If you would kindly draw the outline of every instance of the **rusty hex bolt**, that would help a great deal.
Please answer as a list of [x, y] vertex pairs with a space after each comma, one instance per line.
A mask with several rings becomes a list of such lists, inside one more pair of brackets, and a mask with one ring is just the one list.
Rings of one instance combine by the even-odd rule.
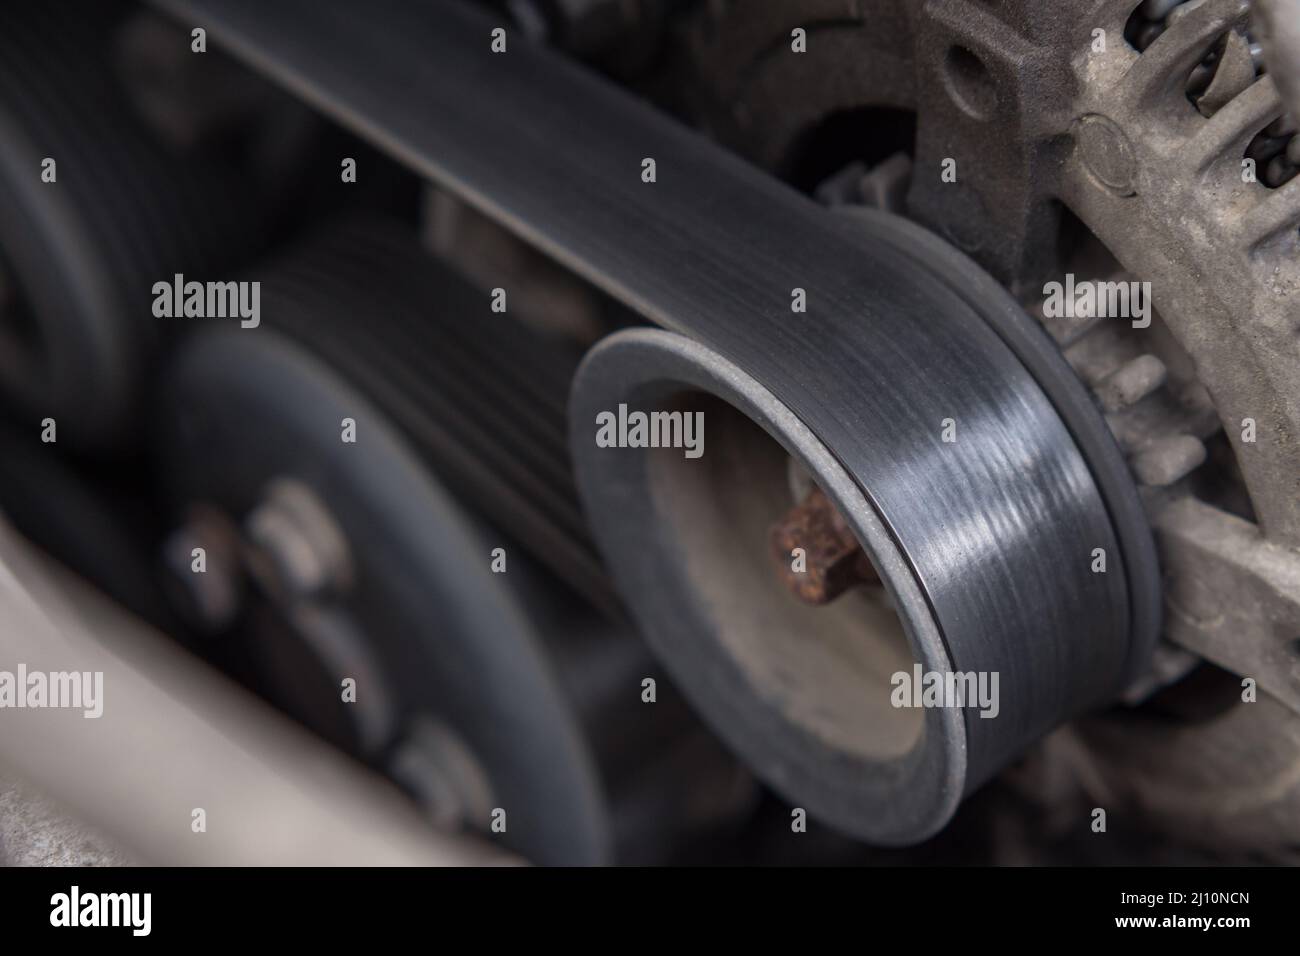
[[[780, 578], [796, 597], [810, 605], [826, 605], [857, 584], [879, 580], [866, 554], [836, 508], [819, 488], [814, 486], [804, 499], [783, 516], [772, 528], [769, 535], [771, 550]], [[795, 549], [804, 549], [806, 568], [801, 571], [795, 570], [793, 555]]]

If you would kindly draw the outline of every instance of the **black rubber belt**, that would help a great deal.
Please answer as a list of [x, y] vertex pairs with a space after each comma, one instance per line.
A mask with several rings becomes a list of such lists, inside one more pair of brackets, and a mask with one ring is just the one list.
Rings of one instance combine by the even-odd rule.
[[[1004, 693], [1000, 720], [969, 722], [969, 763], [977, 780], [1050, 726], [1117, 693], [1153, 644], [1157, 619], [1154, 556], [1132, 488], [1111, 485], [1118, 453], [1095, 433], [1099, 419], [1078, 396], [1055, 409], [1022, 363], [969, 300], [975, 292], [939, 280], [944, 267], [924, 264], [925, 248], [908, 249], [867, 223], [854, 228], [619, 90], [510, 33], [507, 53], [492, 54], [490, 30], [507, 24], [455, 3], [327, 0], [159, 0], [160, 5], [208, 31], [238, 55], [430, 179], [436, 180], [649, 319], [707, 343], [768, 386], [830, 447], [864, 490], [902, 547], [934, 609], [956, 669], [999, 670]], [[1108, 456], [1090, 470], [1062, 416]], [[1110, 555], [1109, 574], [1088, 573], [1094, 547]], [[939, 443], [943, 418], [959, 422], [956, 444]], [[807, 314], [789, 310], [794, 286], [808, 290]], [[642, 159], [657, 162], [657, 183], [641, 182]]]
[[321, 357], [376, 402], [412, 443], [440, 481], [514, 539], [601, 610], [615, 618], [624, 614], [585, 525], [568, 456], [565, 403], [577, 358], [559, 344], [507, 316], [484, 322], [487, 297], [445, 266], [426, 255], [408, 226], [384, 219], [358, 216], [325, 225], [277, 262], [274, 274], [261, 274], [263, 311], [269, 326], [285, 332]]

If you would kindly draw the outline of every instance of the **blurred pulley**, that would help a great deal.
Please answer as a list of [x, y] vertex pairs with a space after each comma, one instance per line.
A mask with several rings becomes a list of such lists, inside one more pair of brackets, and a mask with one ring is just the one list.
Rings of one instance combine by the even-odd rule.
[[[265, 657], [297, 668], [276, 677], [299, 695], [297, 712], [312, 724], [332, 720], [343, 727], [345, 746], [394, 772], [426, 780], [435, 817], [489, 833], [495, 810], [505, 810], [505, 843], [540, 863], [588, 864], [604, 860], [609, 841], [594, 769], [529, 622], [506, 586], [489, 571], [491, 549], [461, 509], [432, 477], [380, 411], [326, 366], [280, 335], [260, 329], [257, 333], [218, 332], [195, 337], [171, 370], [166, 402], [172, 431], [163, 442], [178, 494], [227, 518], [240, 537], [250, 542], [271, 615], [285, 620], [304, 648], [263, 647]], [[265, 641], [282, 640], [283, 629], [259, 622]], [[342, 441], [344, 419], [355, 423], [356, 443]], [[194, 542], [213, 541], [199, 530]], [[354, 681], [354, 700], [343, 683]], [[198, 574], [220, 573], [211, 565]]]
[[107, 448], [128, 429], [144, 376], [163, 331], [153, 313], [153, 285], [178, 273], [214, 267], [247, 250], [246, 211], [239, 187], [202, 157], [174, 155], [158, 144], [138, 120], [110, 65], [111, 37], [126, 8], [119, 4], [75, 0], [57, 3], [10, 3], [0, 8], [0, 210], [0, 388], [28, 422], [56, 419], [59, 441], [81, 448]]
[[[644, 858], [693, 826], [734, 818], [752, 796], [750, 781], [699, 728], [626, 628], [601, 619], [555, 579], [587, 592], [603, 580], [581, 533], [565, 452], [563, 406], [572, 361], [552, 344], [488, 310], [488, 300], [421, 253], [412, 236], [392, 224], [354, 222], [328, 229], [261, 275], [265, 321], [259, 329], [226, 329], [194, 337], [168, 374], [160, 444], [172, 491], [188, 517], [173, 541], [173, 566], [218, 630], [238, 619], [247, 636], [254, 682], [281, 706], [407, 786], [441, 823], [490, 831], [495, 810], [506, 811], [505, 844], [537, 862], [573, 864]], [[646, 676], [660, 679], [653, 707], [641, 700]], [[341, 701], [341, 681], [356, 680], [355, 701]], [[473, 512], [443, 489], [444, 474]], [[204, 572], [193, 571], [195, 548], [203, 548]]]

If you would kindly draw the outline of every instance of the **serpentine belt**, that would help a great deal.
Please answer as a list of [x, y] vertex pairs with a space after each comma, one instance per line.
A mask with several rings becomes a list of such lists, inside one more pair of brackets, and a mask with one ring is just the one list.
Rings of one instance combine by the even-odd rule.
[[[508, 25], [458, 3], [321, 0], [158, 0], [159, 5], [207, 31], [237, 55], [422, 174], [440, 183], [656, 324], [703, 341], [763, 383], [826, 444], [861, 487], [904, 552], [942, 630], [953, 668], [1000, 671], [1004, 703], [999, 721], [967, 720], [970, 787], [1052, 725], [1115, 695], [1144, 663], [1159, 627], [1158, 577], [1150, 536], [1122, 460], [1080, 386], [1011, 300], [964, 259], [892, 218], [844, 222], [630, 96], [509, 32], [507, 52], [491, 52], [491, 30]], [[1109, 574], [1089, 574], [1090, 553], [1100, 546], [1110, 557]], [[943, 419], [955, 419], [960, 440], [940, 442]], [[790, 311], [794, 288], [807, 290], [807, 313]], [[656, 182], [641, 181], [645, 158], [656, 160]]]

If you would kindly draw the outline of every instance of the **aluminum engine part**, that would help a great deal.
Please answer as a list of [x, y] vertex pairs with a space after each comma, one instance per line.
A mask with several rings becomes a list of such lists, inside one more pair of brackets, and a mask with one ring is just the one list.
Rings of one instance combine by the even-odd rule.
[[[1294, 707], [1300, 702], [1300, 670], [1258, 668], [1288, 644], [1300, 625], [1294, 604], [1265, 581], [1297, 577], [1300, 566], [1300, 368], [1300, 307], [1300, 184], [1295, 179], [1273, 190], [1248, 175], [1244, 158], [1250, 141], [1283, 112], [1271, 77], [1254, 79], [1207, 118], [1190, 103], [1183, 89], [1186, 77], [1226, 32], [1245, 26], [1249, 5], [1211, 0], [1188, 8], [1141, 54], [1117, 44], [1101, 55], [1075, 58], [1074, 69], [1082, 87], [1075, 111], [1124, 155], [1127, 181], [1121, 189], [1098, 174], [1096, 157], [1082, 140], [1063, 168], [1061, 195], [1131, 273], [1149, 281], [1162, 319], [1194, 361], [1197, 376], [1211, 396], [1245, 482], [1258, 529], [1226, 552], [1216, 527], [1229, 519], [1177, 522], [1179, 514], [1196, 514], [1198, 505], [1178, 503], [1182, 487], [1153, 501], [1166, 567], [1183, 569], [1206, 553], [1220, 556], [1216, 581], [1225, 587], [1243, 566], [1257, 568], [1255, 591], [1269, 596], [1260, 618], [1275, 623], [1238, 633], [1232, 641], [1214, 640], [1215, 618], [1190, 610], [1177, 595], [1189, 592], [1189, 582], [1170, 579], [1170, 637], [1239, 673], [1252, 677]], [[1120, 7], [1106, 7], [1117, 30]]]

